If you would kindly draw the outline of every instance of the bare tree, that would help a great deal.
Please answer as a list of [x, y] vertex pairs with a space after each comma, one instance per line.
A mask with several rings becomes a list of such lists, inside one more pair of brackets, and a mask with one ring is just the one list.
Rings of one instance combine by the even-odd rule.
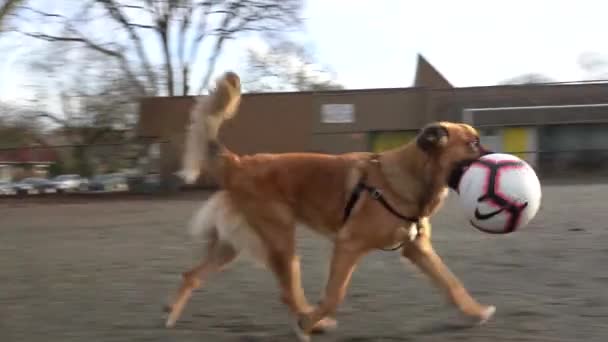
[[35, 118], [37, 113], [32, 110], [7, 103], [0, 102], [0, 149], [14, 148], [35, 143], [45, 145], [46, 143], [43, 135], [43, 131], [39, 121]]
[[585, 79], [596, 80], [604, 79], [608, 78], [608, 58], [607, 56], [592, 52], [587, 52], [580, 55], [577, 62], [580, 67], [584, 70], [586, 74]]
[[249, 92], [328, 90], [343, 89], [342, 85], [335, 82], [329, 68], [319, 65], [306, 47], [291, 41], [279, 40], [271, 40], [269, 46], [263, 51], [252, 49], [248, 50], [247, 67], [243, 79], [244, 88]]
[[[77, 44], [106, 55], [118, 62], [121, 70], [132, 83], [140, 95], [198, 95], [206, 88], [213, 73], [217, 61], [226, 43], [239, 35], [254, 32], [276, 32], [299, 28], [303, 0], [134, 0], [83, 0], [77, 8], [68, 7], [61, 13], [47, 11], [43, 8], [34, 7], [36, 0], [30, 0], [32, 7], [23, 7], [18, 13], [21, 24], [14, 29], [27, 36], [53, 42]], [[199, 52], [206, 49], [207, 56], [202, 64]], [[27, 27], [36, 27], [40, 29], [31, 29]]]
[[[38, 73], [37, 83], [33, 88], [36, 94], [33, 104], [39, 111], [38, 116], [47, 120], [55, 127], [62, 129], [66, 135], [67, 142], [73, 144], [91, 144], [103, 137], [103, 132], [112, 130], [132, 128], [136, 121], [135, 115], [136, 109], [135, 105], [138, 93], [130, 79], [120, 72], [120, 66], [116, 61], [101, 53], [90, 50], [75, 49], [71, 50], [59, 45], [55, 45], [43, 49], [29, 65], [30, 69]], [[92, 136], [88, 135], [93, 129], [98, 132]], [[51, 104], [59, 104], [58, 108], [52, 108]]]
[[22, 0], [2, 0], [5, 2], [4, 3], [0, 5], [0, 31], [1, 33], [4, 29], [4, 21], [25, 1]]
[[[37, 85], [34, 89], [36, 96], [32, 104], [37, 110], [30, 113], [32, 119], [43, 120], [52, 131], [48, 140], [50, 145], [59, 145], [66, 146], [59, 149], [62, 160], [68, 164], [76, 165], [74, 169], [84, 174], [90, 173], [90, 160], [101, 153], [106, 157], [113, 152], [118, 159], [126, 149], [117, 147], [104, 149], [98, 144], [123, 144], [128, 142], [129, 137], [126, 132], [131, 131], [136, 123], [137, 99], [138, 94], [129, 78], [120, 71], [120, 66], [118, 62], [102, 53], [93, 50], [81, 49], [67, 49], [63, 45], [54, 44], [42, 50], [30, 64], [30, 68], [39, 74]], [[53, 108], [52, 104], [58, 104], [58, 108]]]
[[536, 73], [527, 73], [521, 75], [510, 78], [499, 83], [501, 85], [514, 85], [531, 84], [550, 83], [556, 81], [551, 78], [542, 74]]

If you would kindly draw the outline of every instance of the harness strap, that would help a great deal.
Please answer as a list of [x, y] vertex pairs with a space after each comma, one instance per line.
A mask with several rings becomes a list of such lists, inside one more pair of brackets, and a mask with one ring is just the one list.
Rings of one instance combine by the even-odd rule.
[[415, 217], [407, 216], [403, 215], [393, 208], [384, 197], [380, 190], [374, 187], [366, 185], [361, 179], [357, 184], [353, 190], [345, 208], [343, 222], [347, 221], [356, 203], [360, 197], [361, 191], [366, 191], [370, 193], [371, 197], [381, 203], [390, 213], [399, 218], [403, 220], [415, 223], [419, 223], [419, 218]]
[[[378, 201], [387, 210], [392, 214], [404, 221], [409, 221], [419, 226], [420, 221], [419, 217], [406, 216], [401, 214], [391, 206], [385, 198], [380, 190], [374, 187], [365, 184], [366, 175], [364, 175], [357, 183], [352, 191], [345, 207], [343, 218], [343, 224], [349, 219], [353, 209], [360, 197], [362, 191], [366, 191], [370, 194], [372, 198]], [[379, 164], [380, 162], [378, 154], [373, 154], [369, 161], [375, 164]], [[393, 251], [401, 248], [406, 242], [404, 239], [398, 246], [389, 249], [379, 248], [386, 251]]]
[[[416, 217], [405, 216], [401, 214], [392, 207], [386, 200], [382, 194], [377, 188], [366, 185], [362, 179], [357, 184], [353, 190], [345, 208], [343, 222], [346, 222], [350, 216], [351, 212], [359, 198], [362, 191], [366, 191], [369, 192], [372, 198], [380, 202], [390, 213], [403, 220], [408, 221], [414, 223], [418, 225], [420, 220]], [[402, 248], [406, 241], [404, 240], [396, 246], [392, 248], [380, 248], [381, 250], [388, 251], [394, 251]]]
[[361, 181], [359, 181], [356, 185], [351, 193], [351, 194], [345, 208], [343, 218], [343, 224], [347, 221], [350, 216], [353, 209], [356, 203], [360, 197], [361, 192], [364, 190], [365, 184]]

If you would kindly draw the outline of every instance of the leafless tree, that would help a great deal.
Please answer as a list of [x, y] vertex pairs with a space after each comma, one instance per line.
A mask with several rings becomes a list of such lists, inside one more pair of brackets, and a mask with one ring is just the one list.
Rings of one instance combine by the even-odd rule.
[[65, 49], [65, 46], [54, 44], [37, 53], [33, 61], [29, 64], [30, 68], [38, 74], [37, 83], [33, 88], [35, 95], [31, 105], [35, 110], [24, 116], [29, 115], [31, 119], [43, 120], [47, 129], [53, 133], [47, 135], [46, 141], [48, 145], [62, 146], [57, 151], [65, 163], [77, 166], [78, 171], [89, 170], [90, 157], [102, 153], [106, 155], [112, 154], [119, 159], [125, 150], [117, 146], [113, 148], [101, 148], [98, 144], [123, 144], [128, 142], [129, 137], [126, 133], [134, 128], [137, 110], [136, 101], [138, 94], [129, 78], [121, 72], [118, 62], [102, 53], [86, 49]]
[[585, 52], [579, 56], [578, 61], [578, 65], [584, 70], [586, 74], [585, 78], [592, 80], [604, 80], [608, 78], [608, 56], [597, 53], [591, 52]]
[[[50, 122], [52, 126], [61, 131], [65, 138], [65, 143], [76, 144], [92, 144], [98, 141], [106, 132], [132, 128], [136, 121], [136, 98], [138, 94], [129, 78], [120, 72], [120, 67], [116, 61], [97, 51], [76, 49], [70, 51], [57, 45], [41, 51], [28, 66], [39, 75], [36, 85], [32, 86], [35, 96], [32, 105], [38, 109], [38, 117]], [[53, 108], [48, 104], [59, 104], [58, 108]]]
[[555, 81], [551, 78], [542, 74], [536, 73], [527, 73], [521, 75], [510, 78], [499, 83], [501, 85], [514, 85], [531, 84], [550, 83]]
[[252, 49], [248, 50], [247, 68], [244, 74], [244, 87], [247, 92], [291, 91], [328, 90], [343, 89], [342, 85], [333, 80], [333, 76], [329, 68], [319, 65], [307, 47], [291, 41], [271, 39], [268, 48], [262, 51]]
[[19, 6], [25, 2], [22, 0], [3, 0], [3, 2], [0, 6], [0, 31], [1, 33], [4, 29], [4, 22]]
[[[88, 0], [83, 0], [74, 8], [74, 1], [61, 12], [52, 12], [36, 6], [37, 0], [30, 0], [27, 7], [23, 6], [17, 13], [18, 18], [15, 30], [27, 36], [48, 41], [77, 44], [105, 55], [115, 60], [140, 95], [198, 95], [206, 88], [213, 74], [216, 63], [227, 42], [240, 35], [255, 32], [279, 32], [299, 28], [303, 0]], [[201, 50], [206, 52], [206, 58], [202, 59]]]
[[33, 143], [42, 144], [46, 144], [43, 134], [43, 131], [39, 121], [35, 118], [37, 113], [35, 111], [17, 106], [8, 103], [0, 102], [0, 149], [14, 148], [25, 145], [29, 145]]

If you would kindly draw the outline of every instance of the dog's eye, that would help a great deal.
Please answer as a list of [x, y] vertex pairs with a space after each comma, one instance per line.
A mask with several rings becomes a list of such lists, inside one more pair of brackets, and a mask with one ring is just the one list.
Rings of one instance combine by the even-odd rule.
[[469, 145], [473, 148], [478, 148], [480, 145], [480, 140], [479, 138], [475, 138], [473, 141], [469, 142]]

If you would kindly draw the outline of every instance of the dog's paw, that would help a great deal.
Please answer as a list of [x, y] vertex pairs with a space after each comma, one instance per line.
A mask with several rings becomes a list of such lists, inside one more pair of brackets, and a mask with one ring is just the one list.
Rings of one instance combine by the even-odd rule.
[[481, 308], [481, 311], [474, 313], [464, 313], [456, 308], [454, 310], [455, 318], [457, 322], [456, 324], [468, 327], [481, 326], [488, 322], [495, 314], [496, 310], [496, 306], [485, 306]]
[[164, 316], [165, 318], [165, 327], [170, 329], [175, 327], [175, 326], [177, 322], [177, 318], [175, 317], [170, 313], [169, 314]]
[[296, 316], [291, 319], [291, 324], [290, 324], [296, 337], [299, 342], [311, 342], [311, 338], [310, 334], [308, 334], [302, 329], [299, 317]]
[[313, 335], [314, 334], [321, 334], [331, 332], [337, 329], [337, 324], [338, 326], [337, 320], [334, 319], [329, 317], [327, 317], [323, 319], [316, 323], [312, 330]]
[[162, 309], [163, 313], [163, 318], [165, 321], [165, 327], [168, 328], [174, 328], [177, 322], [177, 318], [174, 312], [174, 310], [173, 305], [169, 304], [165, 304]]
[[483, 325], [493, 317], [496, 311], [496, 307], [494, 306], [487, 306], [482, 312], [477, 323], [477, 325]]

